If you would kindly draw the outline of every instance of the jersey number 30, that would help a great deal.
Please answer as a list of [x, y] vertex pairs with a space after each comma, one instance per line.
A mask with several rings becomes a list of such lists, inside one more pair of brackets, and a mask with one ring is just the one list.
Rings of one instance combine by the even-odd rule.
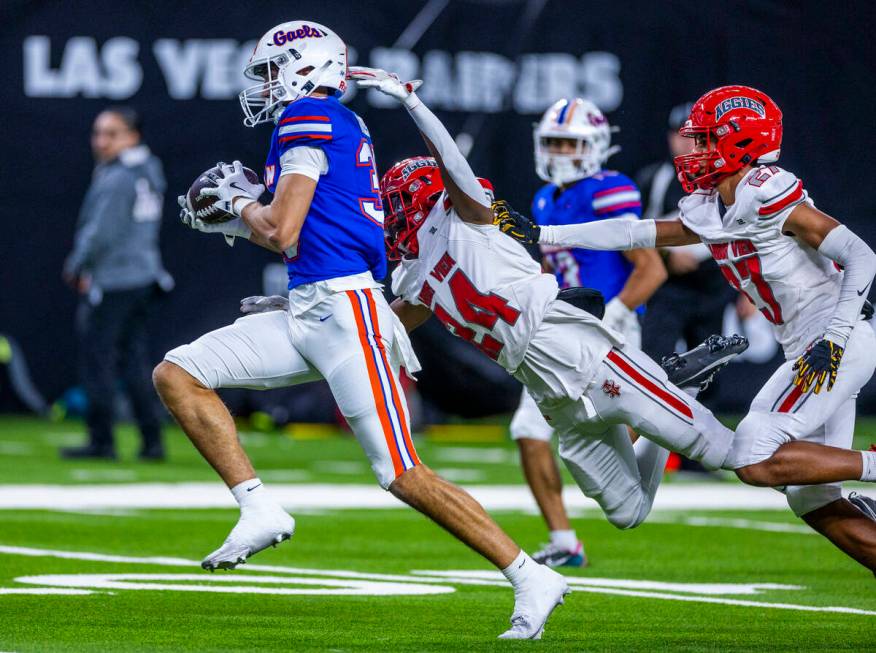
[[369, 180], [372, 193], [365, 197], [359, 197], [359, 205], [361, 213], [367, 218], [382, 228], [384, 223], [384, 215], [380, 197], [378, 176], [375, 165], [373, 149], [370, 143], [366, 138], [362, 138], [356, 156], [356, 168], [368, 168]]

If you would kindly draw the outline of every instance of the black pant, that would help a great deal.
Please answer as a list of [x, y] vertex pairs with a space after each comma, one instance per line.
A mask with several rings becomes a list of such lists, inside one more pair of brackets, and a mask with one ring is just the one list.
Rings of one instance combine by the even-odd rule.
[[146, 324], [151, 307], [157, 298], [157, 285], [129, 290], [104, 292], [101, 300], [93, 305], [85, 295], [79, 305], [77, 317], [77, 328], [80, 346], [80, 373], [88, 401], [86, 420], [91, 443], [98, 447], [113, 448], [113, 436], [114, 400], [117, 368], [125, 385], [142, 438], [144, 449], [161, 445], [159, 412], [151, 382], [151, 367], [148, 353]]

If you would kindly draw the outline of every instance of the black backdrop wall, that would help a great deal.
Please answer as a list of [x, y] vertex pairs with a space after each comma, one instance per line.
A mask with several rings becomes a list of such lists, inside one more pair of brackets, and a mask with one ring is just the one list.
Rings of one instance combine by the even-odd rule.
[[[579, 93], [596, 101], [621, 130], [618, 140], [624, 148], [611, 165], [630, 173], [664, 154], [667, 109], [722, 83], [746, 83], [768, 91], [784, 110], [786, 127], [782, 163], [802, 177], [816, 202], [875, 244], [873, 177], [876, 92], [876, 2], [664, 1], [604, 3], [586, 0], [350, 2], [279, 3], [275, 2], [25, 2], [6, 0], [0, 9], [0, 59], [3, 63], [0, 195], [2, 222], [0, 245], [0, 332], [12, 333], [24, 346], [40, 387], [52, 398], [75, 380], [72, 320], [75, 298], [60, 282], [60, 266], [71, 245], [75, 218], [92, 169], [87, 139], [92, 118], [107, 103], [132, 103], [145, 117], [145, 140], [164, 161], [169, 182], [162, 246], [166, 264], [179, 284], [156, 317], [156, 354], [235, 318], [238, 298], [262, 291], [265, 266], [276, 261], [271, 255], [244, 244], [228, 249], [221, 239], [190, 232], [177, 223], [174, 199], [199, 172], [216, 161], [238, 158], [260, 170], [270, 129], [245, 129], [236, 96], [242, 82], [240, 71], [255, 38], [280, 21], [305, 18], [329, 25], [348, 42], [352, 62], [389, 67], [426, 81], [422, 94], [454, 133], [465, 132], [474, 140], [470, 158], [476, 171], [494, 181], [500, 195], [525, 207], [538, 185], [532, 162], [531, 124], [554, 99]], [[361, 92], [348, 100], [372, 130], [381, 172], [398, 159], [424, 150], [408, 117]]]

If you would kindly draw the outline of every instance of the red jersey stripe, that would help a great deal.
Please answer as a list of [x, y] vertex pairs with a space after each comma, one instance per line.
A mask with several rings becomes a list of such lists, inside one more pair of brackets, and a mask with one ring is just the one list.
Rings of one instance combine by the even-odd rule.
[[296, 135], [283, 136], [278, 139], [280, 143], [281, 143], [297, 139], [305, 138], [323, 140], [330, 140], [333, 136], [329, 134], [294, 134]]
[[297, 122], [305, 121], [330, 122], [330, 118], [327, 116], [296, 116], [284, 118], [280, 122], [281, 125], [286, 124]]
[[631, 185], [626, 185], [622, 186], [619, 186], [604, 190], [595, 192], [593, 196], [594, 198], [601, 197], [616, 193], [621, 192], [637, 191], [637, 188]]
[[761, 207], [758, 211], [758, 214], [762, 216], [769, 215], [779, 212], [792, 203], [800, 200], [803, 196], [803, 187], [802, 180], [799, 180], [795, 188], [787, 195], [782, 199], [769, 205]]

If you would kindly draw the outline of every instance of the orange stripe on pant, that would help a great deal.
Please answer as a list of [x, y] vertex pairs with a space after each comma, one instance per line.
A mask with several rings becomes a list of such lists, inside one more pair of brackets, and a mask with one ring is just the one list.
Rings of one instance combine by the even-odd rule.
[[379, 323], [374, 300], [371, 289], [363, 289], [368, 299], [369, 311], [376, 338], [377, 347], [384, 365], [391, 390], [393, 402], [401, 425], [404, 441], [408, 452], [414, 465], [420, 465], [410, 434], [408, 423], [404, 412], [400, 393], [398, 392], [392, 372], [392, 369], [388, 361], [379, 328]]
[[393, 431], [390, 417], [382, 400], [384, 396], [379, 377], [368, 340], [366, 326], [360, 310], [360, 302], [354, 291], [345, 291], [350, 301], [353, 314], [357, 327], [360, 343], [362, 347], [376, 409], [384, 434], [387, 446], [391, 457], [396, 478], [404, 472], [404, 466], [402, 462]]

